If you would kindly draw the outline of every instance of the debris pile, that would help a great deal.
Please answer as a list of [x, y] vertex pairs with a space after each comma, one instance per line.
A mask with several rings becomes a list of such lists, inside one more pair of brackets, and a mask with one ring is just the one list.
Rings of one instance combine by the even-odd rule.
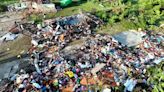
[[[9, 92], [14, 90], [19, 92], [28, 91], [39, 91], [44, 92], [49, 91], [56, 92], [74, 92], [85, 91], [89, 90], [95, 92], [101, 91], [102, 84], [103, 85], [110, 85], [110, 87], [104, 86], [102, 92], [108, 92], [112, 91], [112, 87], [120, 86], [122, 83], [125, 87], [125, 91], [133, 91], [134, 87], [138, 83], [138, 79], [144, 79], [141, 82], [147, 85], [144, 80], [147, 80], [148, 76], [144, 74], [146, 73], [146, 68], [154, 65], [160, 63], [164, 59], [163, 40], [164, 40], [163, 35], [159, 34], [155, 34], [150, 31], [143, 32], [142, 41], [139, 45], [132, 47], [128, 47], [123, 45], [114, 38], [114, 37], [107, 35], [94, 34], [93, 29], [100, 25], [103, 22], [97, 18], [89, 14], [79, 14], [73, 16], [55, 19], [56, 20], [47, 21], [42, 25], [37, 25], [37, 30], [33, 33], [31, 41], [33, 45], [29, 52], [31, 55], [31, 60], [35, 67], [36, 71], [32, 71], [31, 73], [26, 73], [28, 72], [22, 70], [19, 74], [16, 74], [10, 78], [12, 82], [5, 86], [4, 90]], [[66, 46], [71, 42], [71, 40], [84, 38], [87, 37], [84, 44], [79, 43], [80, 46], [73, 48], [72, 51], [63, 51]]]
[[55, 4], [51, 3], [47, 4], [41, 4], [36, 2], [28, 1], [24, 1], [26, 2], [15, 3], [8, 6], [8, 10], [9, 12], [18, 11], [26, 11], [24, 10], [28, 9], [30, 13], [31, 11], [32, 13], [36, 12], [40, 13], [38, 12], [42, 13], [40, 12], [44, 13], [53, 12], [57, 12], [56, 7], [55, 9]]
[[102, 24], [102, 21], [95, 17], [95, 16], [88, 14], [77, 14], [79, 15], [69, 16], [71, 17], [58, 18], [54, 20], [47, 21], [46, 20], [44, 24], [38, 24], [37, 26], [38, 30], [37, 31], [33, 31], [32, 40], [33, 41], [31, 41], [35, 48], [36, 46], [43, 47], [51, 47], [47, 45], [55, 45], [60, 49], [66, 46], [67, 44], [68, 43], [75, 39], [79, 39], [85, 36], [91, 35], [93, 31], [92, 30]]

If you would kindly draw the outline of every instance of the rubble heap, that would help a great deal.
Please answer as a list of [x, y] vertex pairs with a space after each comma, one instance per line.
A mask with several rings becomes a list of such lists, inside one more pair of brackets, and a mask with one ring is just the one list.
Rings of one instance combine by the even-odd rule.
[[[77, 14], [79, 15], [69, 16], [71, 17], [58, 18], [53, 20], [47, 21], [45, 21], [45, 24], [41, 25], [42, 24], [37, 25], [38, 30], [33, 33], [32, 38], [32, 43], [35, 47], [39, 45], [39, 46], [43, 47], [47, 47], [47, 45], [56, 45], [59, 49], [65, 47], [67, 43], [71, 42], [71, 40], [78, 39], [85, 36], [93, 34], [92, 33], [94, 28], [99, 27], [102, 23], [103, 22], [94, 16], [89, 14]], [[42, 44], [43, 43], [45, 44]]]
[[[78, 14], [74, 16], [62, 18], [54, 19], [56, 20], [46, 21], [44, 26], [42, 25], [37, 25], [38, 30], [34, 32], [32, 36], [33, 40], [31, 41], [33, 45], [29, 52], [31, 55], [31, 60], [35, 67], [36, 71], [30, 73], [22, 72], [11, 77], [11, 83], [5, 86], [4, 91], [16, 91], [20, 92], [25, 91], [39, 91], [44, 92], [49, 91], [56, 92], [76, 92], [90, 90], [95, 91], [93, 92], [101, 91], [99, 87], [103, 85], [110, 85], [110, 87], [105, 87], [102, 91], [109, 90], [106, 92], [111, 92], [112, 88], [118, 86], [122, 84], [125, 86], [125, 91], [132, 91], [136, 84], [139, 83], [138, 79], [143, 79], [139, 82], [147, 85], [147, 79], [148, 77], [145, 73], [147, 67], [153, 66], [160, 63], [164, 59], [163, 40], [163, 35], [159, 34], [155, 34], [151, 32], [141, 32], [143, 35], [143, 42], [137, 46], [133, 47], [128, 47], [123, 45], [116, 40], [112, 36], [106, 35], [94, 34], [92, 29], [98, 26], [102, 23], [99, 19], [89, 14], [85, 15]], [[72, 49], [73, 51], [64, 52], [63, 49], [71, 40], [83, 38], [87, 37], [84, 44], [79, 46]]]

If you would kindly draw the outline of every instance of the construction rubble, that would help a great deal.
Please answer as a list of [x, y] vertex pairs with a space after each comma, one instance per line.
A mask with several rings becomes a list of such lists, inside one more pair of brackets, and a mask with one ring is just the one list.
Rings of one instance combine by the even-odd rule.
[[[160, 34], [156, 34], [151, 31], [144, 31], [140, 32], [142, 35], [142, 42], [135, 46], [131, 47], [124, 45], [117, 40], [113, 37], [108, 35], [102, 34], [95, 34], [94, 29], [100, 26], [104, 23], [96, 17], [90, 14], [78, 14], [71, 16], [58, 18], [44, 21], [44, 23], [36, 25], [32, 24], [28, 26], [32, 28], [27, 29], [31, 32], [32, 41], [31, 39], [32, 46], [29, 50], [30, 60], [29, 62], [33, 64], [35, 68], [35, 71], [28, 72], [22, 69], [18, 73], [13, 75], [9, 77], [10, 82], [6, 83], [1, 90], [1, 92], [64, 92], [82, 92], [86, 91], [91, 92], [114, 92], [113, 88], [121, 85], [125, 86], [124, 90], [125, 92], [129, 91], [132, 92], [135, 87], [137, 83], [143, 83], [144, 85], [148, 85], [147, 83], [148, 75], [146, 75], [146, 69], [150, 67], [160, 63], [164, 58], [164, 48], [163, 50], [164, 35]], [[69, 44], [75, 40], [80, 40], [83, 39], [83, 41], [79, 43], [75, 47], [65, 50]], [[27, 30], [25, 26], [23, 28]], [[149, 88], [143, 88], [144, 90]], [[137, 80], [141, 79], [141, 81]]]
[[42, 13], [57, 12], [56, 7], [55, 9], [55, 4], [51, 3], [45, 4], [35, 2], [29, 1], [23, 1], [25, 2], [15, 3], [8, 6], [8, 11], [10, 12], [19, 11], [23, 11], [28, 10], [28, 12], [30, 12], [35, 13], [33, 12], [37, 13], [35, 12], [40, 13], [42, 12]]

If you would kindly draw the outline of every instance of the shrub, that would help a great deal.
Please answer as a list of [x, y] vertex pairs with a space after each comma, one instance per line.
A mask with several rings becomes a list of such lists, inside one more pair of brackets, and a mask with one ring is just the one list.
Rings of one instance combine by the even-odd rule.
[[116, 0], [106, 1], [106, 2], [103, 0], [96, 0], [97, 3], [98, 1], [105, 6], [105, 8], [109, 9], [107, 11], [109, 12], [101, 11], [97, 12], [96, 16], [97, 15], [104, 20], [109, 22], [111, 24], [122, 21], [123, 20], [128, 20], [134, 23], [135, 23], [136, 26], [146, 29], [153, 29], [161, 24], [159, 23], [164, 20], [164, 14], [163, 10], [164, 2], [163, 0], [130, 0]]
[[5, 12], [7, 10], [7, 6], [2, 4], [0, 4], [0, 12]]

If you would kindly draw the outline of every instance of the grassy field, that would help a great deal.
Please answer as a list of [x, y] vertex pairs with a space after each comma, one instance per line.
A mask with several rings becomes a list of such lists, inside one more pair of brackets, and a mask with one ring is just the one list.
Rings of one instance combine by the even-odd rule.
[[135, 26], [136, 25], [126, 20], [123, 21], [118, 23], [112, 24], [114, 25], [108, 24], [107, 24], [97, 29], [96, 28], [97, 33], [104, 34], [108, 34], [112, 35], [116, 34], [120, 32], [127, 31], [133, 29], [139, 29]]
[[[90, 12], [95, 9], [96, 10], [100, 10], [104, 9], [101, 7], [96, 3], [88, 2], [84, 2], [86, 3], [83, 3], [79, 5], [74, 6], [65, 8], [61, 11], [60, 11], [57, 13], [53, 15], [52, 16], [53, 17], [66, 16], [67, 16], [79, 13], [81, 9], [82, 10], [83, 10], [87, 12]], [[50, 17], [51, 18], [51, 14], [49, 15]], [[48, 15], [47, 18], [49, 18]]]
[[[137, 30], [138, 28], [135, 24], [129, 21], [125, 20], [124, 21], [113, 24], [114, 25], [108, 24], [104, 25], [97, 29], [96, 30], [97, 33], [104, 34], [114, 35], [121, 32], [126, 31], [133, 30]], [[152, 30], [156, 33], [160, 33], [159, 32], [163, 34], [164, 34], [164, 27], [162, 28], [163, 27], [160, 27], [156, 28], [156, 30]]]

